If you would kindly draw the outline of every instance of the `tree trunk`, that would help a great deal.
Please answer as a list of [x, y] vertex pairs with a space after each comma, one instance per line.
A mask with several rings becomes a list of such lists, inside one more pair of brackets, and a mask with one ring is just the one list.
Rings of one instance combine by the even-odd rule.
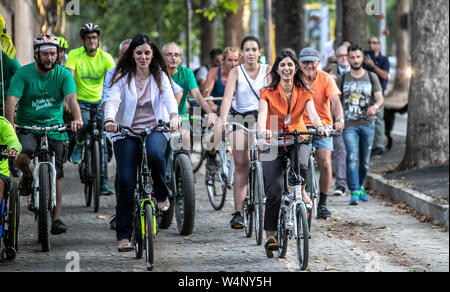
[[414, 0], [413, 24], [412, 29], [412, 41], [414, 45], [411, 50], [413, 73], [410, 89], [408, 111], [408, 126], [405, 157], [399, 167], [400, 170], [411, 169], [443, 164], [449, 161], [449, 77], [448, 73], [449, 65], [449, 4], [448, 0], [424, 1]]
[[385, 102], [385, 108], [399, 109], [404, 107], [408, 102], [409, 80], [407, 76], [409, 49], [409, 40], [408, 19], [411, 9], [411, 0], [400, 0], [397, 2], [396, 21], [396, 48], [397, 64], [393, 90], [387, 95]]
[[243, 3], [243, 0], [238, 0], [239, 7], [236, 13], [228, 12], [224, 18], [224, 42], [223, 46], [224, 48], [229, 46], [234, 47], [240, 47], [240, 43], [243, 39], [242, 30]]
[[342, 39], [348, 41], [353, 45], [359, 45], [364, 48], [367, 47], [366, 25], [367, 15], [366, 11], [367, 1], [363, 0], [342, 0], [343, 10], [343, 16]]
[[[210, 50], [216, 47], [216, 46], [215, 19], [214, 17], [210, 22], [208, 18], [203, 16], [203, 14], [198, 14], [200, 18], [201, 28], [201, 52], [200, 61], [202, 65], [206, 65], [210, 63], [210, 58], [209, 54]], [[212, 0], [202, 0], [201, 4], [203, 9], [206, 9], [212, 6]]]
[[278, 52], [285, 48], [291, 48], [298, 54], [304, 45], [304, 6], [304, 0], [276, 0], [274, 4], [275, 11], [274, 11], [276, 36], [275, 40], [277, 53]]

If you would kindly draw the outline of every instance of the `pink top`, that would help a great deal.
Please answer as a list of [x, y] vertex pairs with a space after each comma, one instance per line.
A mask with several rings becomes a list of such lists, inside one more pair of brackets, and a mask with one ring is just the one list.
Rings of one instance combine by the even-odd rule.
[[131, 127], [134, 130], [143, 130], [147, 127], [152, 128], [157, 125], [156, 116], [151, 102], [150, 79], [151, 78], [147, 78], [144, 82], [140, 84], [135, 82], [138, 100], [134, 117]]

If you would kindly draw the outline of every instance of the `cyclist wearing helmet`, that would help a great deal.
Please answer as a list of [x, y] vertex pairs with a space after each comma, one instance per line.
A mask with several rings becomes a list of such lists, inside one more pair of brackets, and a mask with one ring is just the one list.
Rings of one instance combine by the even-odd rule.
[[68, 49], [69, 46], [67, 40], [62, 36], [57, 36], [58, 41], [60, 42], [60, 46], [58, 50], [58, 64], [62, 66], [63, 67], [65, 67], [67, 59], [67, 55], [66, 53]]
[[[84, 124], [84, 127], [76, 134], [76, 144], [70, 158], [71, 162], [77, 164], [81, 161], [82, 150], [85, 143], [86, 135], [88, 128], [90, 116], [90, 109], [92, 105], [100, 103], [102, 98], [103, 85], [106, 72], [114, 68], [115, 64], [113, 57], [99, 48], [100, 34], [100, 30], [98, 26], [92, 23], [88, 23], [81, 27], [80, 34], [83, 46], [69, 52], [66, 66], [73, 74], [77, 87], [77, 94]], [[104, 135], [104, 153], [102, 183], [102, 194], [107, 195], [113, 194], [112, 190], [107, 183], [107, 170], [108, 156], [106, 139]], [[103, 116], [100, 110], [96, 118], [102, 120], [98, 124], [99, 131], [103, 134]]]
[[[34, 41], [34, 54], [35, 62], [20, 68], [12, 78], [6, 102], [6, 117], [12, 125], [29, 126], [35, 125], [41, 127], [53, 126], [63, 124], [63, 103], [66, 99], [75, 119], [71, 124], [72, 131], [77, 131], [83, 124], [76, 94], [76, 86], [72, 76], [68, 70], [57, 64], [59, 43], [54, 35], [45, 33], [38, 36]], [[65, 232], [68, 227], [60, 220], [62, 197], [62, 180], [64, 176], [63, 165], [66, 155], [67, 133], [52, 132], [48, 135], [50, 148], [55, 154], [56, 182], [56, 208], [53, 216], [51, 234], [59, 234]], [[29, 166], [31, 157], [40, 143], [40, 136], [33, 132], [24, 132], [18, 131], [18, 137], [22, 147], [22, 152], [15, 161], [16, 166], [23, 172], [19, 185], [20, 195], [27, 196], [31, 195], [33, 177]]]

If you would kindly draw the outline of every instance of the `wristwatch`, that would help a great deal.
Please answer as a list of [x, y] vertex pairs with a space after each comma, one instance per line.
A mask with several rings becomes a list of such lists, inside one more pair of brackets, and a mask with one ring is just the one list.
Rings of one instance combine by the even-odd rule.
[[342, 118], [335, 121], [336, 122], [345, 123], [345, 120]]
[[374, 104], [375, 109], [378, 111], [380, 108], [377, 104]]

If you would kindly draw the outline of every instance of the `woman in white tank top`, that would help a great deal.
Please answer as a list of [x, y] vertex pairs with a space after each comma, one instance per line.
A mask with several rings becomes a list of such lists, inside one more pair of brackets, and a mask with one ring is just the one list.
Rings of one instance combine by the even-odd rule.
[[[240, 66], [234, 68], [230, 71], [220, 111], [220, 117], [222, 125], [226, 125], [228, 115], [232, 106], [231, 114], [234, 116], [239, 115], [243, 117], [247, 120], [251, 120], [253, 115], [255, 123], [243, 125], [248, 128], [252, 128], [256, 125], [257, 119], [257, 112], [259, 108], [260, 89], [261, 89], [271, 82], [265, 78], [271, 70], [271, 66], [258, 63], [261, 57], [260, 44], [258, 39], [250, 36], [245, 38], [242, 42], [241, 47], [244, 63]], [[229, 137], [233, 147], [233, 155], [235, 167], [234, 178], [234, 198], [235, 212], [230, 223], [232, 229], [239, 229], [243, 228], [243, 212], [244, 202], [247, 192], [249, 169], [249, 157], [248, 138], [246, 133], [241, 130], [233, 131]]]

